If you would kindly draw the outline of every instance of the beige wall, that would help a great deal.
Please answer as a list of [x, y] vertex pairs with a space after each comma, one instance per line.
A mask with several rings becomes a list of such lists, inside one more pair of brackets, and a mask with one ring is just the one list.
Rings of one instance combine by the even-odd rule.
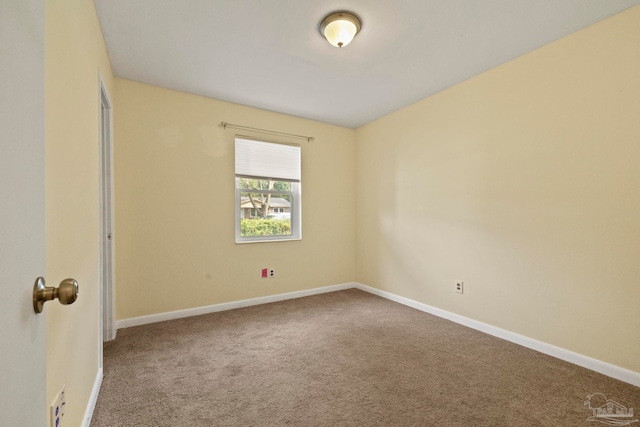
[[[640, 261], [640, 166], [640, 6], [540, 49], [356, 130], [357, 281], [638, 372], [640, 368]], [[465, 281], [465, 292], [462, 296], [453, 290], [456, 279]]]
[[72, 305], [64, 307], [57, 302], [49, 302], [45, 307], [47, 319], [47, 405], [51, 404], [60, 387], [65, 383], [67, 399], [65, 426], [80, 426], [98, 370], [99, 344], [99, 150], [99, 73], [101, 73], [109, 92], [113, 92], [113, 76], [92, 0], [58, 0], [45, 2], [45, 32], [46, 212], [46, 278], [48, 286], [57, 286], [60, 281], [68, 277], [77, 278], [80, 288], [79, 299]]
[[[122, 319], [354, 281], [355, 276], [355, 206], [354, 201], [355, 131], [343, 128], [116, 78], [116, 100], [114, 140], [115, 175], [116, 317]], [[270, 141], [300, 142], [302, 147], [302, 241], [236, 244], [234, 226], [234, 130], [225, 130], [218, 125], [221, 121], [316, 137], [315, 141], [307, 142], [244, 132], [238, 132]], [[260, 279], [262, 267], [275, 268], [275, 279]]]

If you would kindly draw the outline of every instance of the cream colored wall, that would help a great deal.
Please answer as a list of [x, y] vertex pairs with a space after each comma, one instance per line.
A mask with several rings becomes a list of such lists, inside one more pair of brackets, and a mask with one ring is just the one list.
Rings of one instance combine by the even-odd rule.
[[80, 426], [98, 370], [99, 344], [99, 135], [99, 73], [101, 73], [108, 91], [113, 95], [113, 76], [92, 0], [58, 0], [45, 2], [45, 54], [46, 226], [46, 278], [48, 286], [57, 286], [60, 281], [68, 277], [75, 277], [79, 283], [79, 298], [74, 304], [64, 307], [57, 302], [48, 302], [45, 307], [47, 319], [47, 405], [51, 403], [62, 385], [66, 383], [66, 401], [65, 426]]
[[[355, 131], [348, 129], [138, 83], [118, 78], [116, 82], [117, 107], [114, 125], [116, 252], [116, 318], [122, 319], [349, 282], [355, 279], [354, 171], [355, 163]], [[234, 136], [236, 132], [276, 142], [300, 142], [302, 149], [302, 241], [246, 244], [235, 244]], [[316, 137], [315, 141], [309, 142], [222, 129], [219, 125], [221, 121]], [[260, 279], [262, 267], [275, 268], [275, 279]]]
[[[640, 9], [636, 7], [376, 121], [357, 130], [356, 225], [357, 281], [400, 295], [638, 372], [640, 372], [640, 193]], [[465, 280], [465, 294], [454, 292], [454, 281]]]

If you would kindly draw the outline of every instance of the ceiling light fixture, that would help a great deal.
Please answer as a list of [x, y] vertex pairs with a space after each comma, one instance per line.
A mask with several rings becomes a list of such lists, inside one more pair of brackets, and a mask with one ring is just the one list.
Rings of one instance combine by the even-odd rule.
[[350, 43], [361, 28], [361, 23], [359, 18], [355, 15], [349, 12], [342, 11], [340, 12], [334, 12], [325, 17], [322, 21], [320, 27], [320, 32], [327, 40], [331, 44], [336, 47], [342, 48]]

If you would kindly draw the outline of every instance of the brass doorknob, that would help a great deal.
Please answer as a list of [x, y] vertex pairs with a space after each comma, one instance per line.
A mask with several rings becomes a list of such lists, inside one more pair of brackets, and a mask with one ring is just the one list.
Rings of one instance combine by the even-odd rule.
[[52, 287], [46, 287], [44, 278], [38, 277], [34, 285], [33, 298], [33, 305], [35, 313], [41, 313], [45, 302], [58, 298], [59, 302], [64, 305], [71, 304], [76, 301], [78, 293], [78, 284], [76, 280], [71, 278], [66, 279], [61, 282], [58, 288]]

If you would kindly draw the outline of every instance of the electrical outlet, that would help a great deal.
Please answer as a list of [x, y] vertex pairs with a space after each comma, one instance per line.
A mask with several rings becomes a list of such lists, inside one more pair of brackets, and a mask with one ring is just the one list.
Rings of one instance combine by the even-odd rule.
[[275, 273], [274, 269], [269, 269], [268, 272], [268, 278], [273, 278], [275, 277]]
[[62, 427], [65, 411], [66, 401], [65, 388], [64, 384], [61, 389], [57, 395], [54, 401], [50, 407], [50, 427]]
[[261, 271], [261, 277], [264, 278], [273, 278], [275, 277], [275, 273], [274, 269], [270, 268], [263, 268]]
[[456, 281], [456, 292], [462, 294], [463, 294], [464, 289], [464, 285], [463, 281]]

